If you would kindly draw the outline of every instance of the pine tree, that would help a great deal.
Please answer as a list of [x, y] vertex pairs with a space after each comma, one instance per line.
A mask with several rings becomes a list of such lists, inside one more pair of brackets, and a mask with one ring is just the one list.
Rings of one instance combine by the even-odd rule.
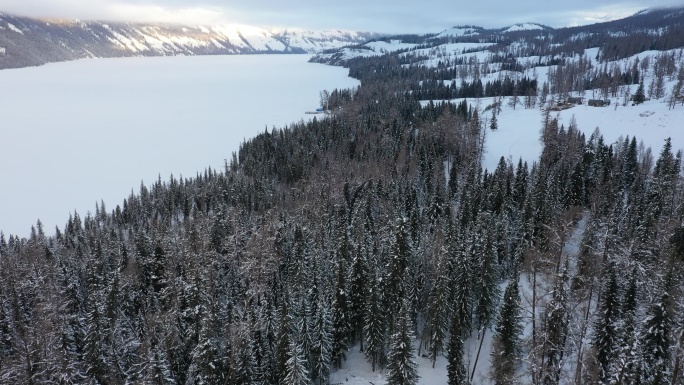
[[385, 334], [385, 322], [381, 284], [378, 279], [373, 279], [368, 286], [366, 299], [364, 307], [364, 319], [363, 332], [366, 343], [365, 350], [365, 354], [374, 372], [377, 368], [383, 366], [385, 361], [385, 345], [386, 341]]
[[231, 379], [234, 383], [250, 385], [256, 383], [255, 369], [256, 365], [254, 357], [254, 344], [252, 340], [251, 335], [247, 335], [239, 341], [240, 345], [235, 354], [236, 365]]
[[547, 306], [544, 318], [544, 329], [545, 337], [542, 348], [542, 384], [547, 385], [558, 384], [560, 378], [560, 374], [562, 358], [565, 352], [565, 346], [568, 330], [568, 319], [567, 298], [565, 285], [567, 280], [567, 265], [555, 285], [552, 298]]
[[463, 331], [460, 324], [458, 314], [455, 312], [451, 323], [448, 347], [448, 362], [447, 367], [448, 381], [448, 385], [465, 385], [469, 383], [467, 371], [463, 361], [464, 348], [463, 337]]
[[454, 314], [452, 323], [454, 322], [458, 323], [460, 329], [463, 334], [469, 333], [472, 327], [472, 287], [470, 259], [452, 243], [453, 250], [452, 253], [452, 258], [454, 258], [454, 271], [452, 281], [452, 294], [454, 306]]
[[306, 366], [306, 360], [300, 346], [296, 342], [291, 341], [289, 346], [286, 364], [286, 373], [280, 385], [310, 385], [311, 381], [309, 377], [309, 372]]
[[387, 370], [387, 385], [416, 385], [418, 378], [417, 365], [413, 348], [413, 340], [411, 320], [407, 310], [408, 306], [404, 300], [394, 329], [395, 331], [390, 340]]
[[273, 373], [273, 377], [271, 382], [279, 384], [283, 383], [287, 373], [287, 363], [291, 340], [290, 336], [291, 332], [290, 321], [291, 323], [288, 306], [288, 297], [282, 299], [279, 311], [279, 326], [275, 356], [275, 369]]
[[361, 340], [361, 350], [363, 350], [363, 314], [364, 300], [366, 292], [366, 285], [368, 281], [368, 270], [365, 256], [366, 251], [359, 247], [352, 261], [350, 283], [349, 306], [350, 307], [352, 340], [355, 341], [357, 338]]
[[386, 308], [390, 317], [397, 316], [399, 308], [405, 295], [405, 270], [408, 268], [410, 251], [409, 220], [406, 218], [399, 218], [395, 220], [394, 230], [394, 240], [389, 258], [387, 283], [385, 288]]
[[608, 382], [609, 376], [609, 371], [614, 355], [614, 349], [618, 336], [618, 314], [619, 310], [618, 289], [618, 284], [613, 265], [609, 264], [605, 268], [602, 295], [598, 311], [598, 317], [595, 325], [594, 346], [596, 353], [596, 359], [600, 369], [599, 379], [600, 383], [604, 384]]
[[[427, 332], [428, 356], [432, 362], [433, 368], [438, 357], [442, 352], [448, 329], [448, 297], [449, 293], [447, 269], [446, 268], [446, 263], [439, 263], [437, 267], [437, 277], [428, 298], [429, 304], [428, 303], [427, 321], [425, 327]], [[446, 255], [446, 248], [441, 252]]]
[[638, 304], [637, 299], [638, 288], [637, 285], [637, 272], [635, 267], [631, 273], [628, 286], [623, 297], [621, 312], [622, 318], [619, 330], [618, 345], [616, 349], [615, 369], [613, 370], [612, 379], [613, 384], [634, 384], [639, 383], [641, 360], [638, 343], [640, 339], [636, 323], [636, 313]]
[[471, 235], [473, 239], [470, 253], [476, 267], [474, 274], [475, 278], [475, 286], [479, 289], [477, 293], [475, 312], [480, 328], [486, 328], [490, 326], [493, 320], [500, 294], [500, 290], [497, 283], [498, 279], [498, 262], [496, 246], [496, 241], [493, 233], [495, 229], [495, 224], [490, 213], [484, 214], [483, 212], [478, 219], [477, 230]]
[[324, 301], [321, 301], [315, 312], [312, 330], [314, 338], [311, 351], [312, 361], [312, 378], [322, 383], [327, 379], [329, 373], [332, 347], [332, 322], [329, 311], [326, 307]]
[[635, 94], [633, 98], [634, 103], [638, 105], [644, 102], [646, 98], [645, 93], [644, 87], [643, 80], [639, 83], [639, 85]]
[[219, 383], [224, 380], [225, 372], [222, 362], [223, 361], [219, 349], [217, 338], [213, 333], [214, 321], [214, 317], [209, 310], [205, 316], [202, 325], [197, 346], [194, 349], [192, 355], [192, 362], [190, 368], [190, 376], [193, 378], [196, 385], [207, 385]]
[[651, 385], [662, 385], [669, 384], [670, 338], [671, 320], [669, 314], [669, 309], [670, 303], [669, 294], [665, 291], [656, 303], [652, 304], [643, 323], [644, 324], [642, 335], [643, 346], [642, 350], [643, 376], [642, 380], [644, 384]]
[[497, 117], [495, 112], [492, 113], [492, 118], [490, 122], [490, 128], [491, 130], [496, 131], [498, 128], [498, 124]]
[[496, 327], [496, 334], [494, 338], [492, 365], [494, 381], [498, 385], [505, 385], [514, 384], [515, 370], [519, 363], [520, 359], [520, 337], [522, 332], [521, 317], [521, 308], [519, 291], [517, 277], [514, 277], [507, 286], [505, 291], [502, 305], [497, 318]]
[[346, 359], [346, 354], [349, 347], [348, 345], [350, 332], [350, 320], [346, 280], [345, 260], [341, 256], [338, 260], [337, 288], [335, 290], [335, 295], [333, 303], [333, 332], [332, 357], [332, 362], [338, 369]]
[[149, 374], [145, 380], [145, 384], [154, 385], [175, 385], [177, 382], [173, 376], [167, 356], [163, 349], [156, 345], [152, 347], [150, 354], [148, 370]]

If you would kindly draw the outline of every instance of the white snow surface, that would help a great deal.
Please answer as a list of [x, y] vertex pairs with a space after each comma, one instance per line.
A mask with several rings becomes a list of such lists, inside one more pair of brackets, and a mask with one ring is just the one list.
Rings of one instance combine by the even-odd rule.
[[[586, 91], [579, 95], [575, 94], [571, 96], [584, 96], [585, 103], [560, 112], [552, 112], [549, 117], [558, 119], [560, 124], [567, 128], [574, 117], [579, 130], [583, 132], [587, 138], [598, 128], [607, 144], [623, 140], [626, 136], [635, 137], [657, 156], [668, 136], [675, 151], [684, 147], [684, 132], [681, 128], [681, 124], [684, 120], [684, 105], [680, 102], [671, 110], [667, 101], [671, 96], [671, 92], [676, 80], [665, 80], [665, 96], [660, 99], [648, 100], [642, 104], [634, 106], [629, 103], [623, 107], [623, 97], [610, 97], [611, 105], [607, 107], [589, 107], [586, 101], [590, 99], [599, 99], [598, 92]], [[521, 102], [514, 110], [509, 104], [510, 98], [503, 97], [501, 114], [497, 116], [498, 122], [498, 131], [487, 130], [483, 167], [491, 171], [495, 169], [501, 156], [517, 165], [519, 158], [530, 164], [538, 159], [542, 149], [539, 137], [542, 125], [543, 113], [539, 105], [532, 109], [525, 109]], [[537, 78], [539, 86], [548, 79], [547, 71], [550, 67], [537, 67], [524, 73], [496, 71], [481, 77], [483, 83], [507, 75], [515, 78], [524, 75], [530, 78]], [[482, 121], [489, 127], [492, 111], [481, 112], [495, 102], [494, 98], [467, 99], [467, 102], [480, 111]], [[653, 62], [656, 55], [663, 54], [663, 51], [646, 51], [617, 62], [623, 69], [637, 58], [641, 61], [648, 57]], [[447, 44], [424, 52], [434, 57], [413, 65], [436, 66], [441, 59], [434, 56]], [[600, 65], [595, 59], [598, 48], [585, 49], [584, 58], [590, 60], [594, 66]], [[451, 56], [462, 57], [472, 55], [481, 63], [490, 53], [483, 51]], [[647, 74], [644, 82], [647, 87], [653, 78], [652, 71]], [[638, 85], [630, 85], [630, 94], [635, 94]], [[525, 58], [531, 62], [536, 62], [538, 57]], [[459, 103], [464, 99], [452, 99], [451, 103]], [[453, 79], [443, 79], [445, 84], [450, 84]], [[572, 60], [578, 60], [580, 55], [576, 55]], [[678, 49], [668, 52], [679, 53]]]
[[6, 23], [9, 29], [15, 32], [23, 35], [24, 34], [23, 31], [14, 25], [8, 22]]
[[[359, 351], [358, 343], [347, 352], [347, 359], [338, 370], [334, 370], [330, 375], [329, 382], [332, 385], [385, 385], [387, 382], [386, 378], [387, 370], [376, 369], [374, 373], [371, 366], [366, 359], [364, 353]], [[438, 357], [434, 370], [432, 367], [432, 361], [427, 358], [415, 356], [415, 360], [418, 365], [418, 373], [420, 377], [418, 381], [418, 385], [429, 385], [446, 384], [448, 379], [447, 374], [447, 359], [443, 356]], [[418, 340], [414, 344], [414, 353], [417, 353]]]
[[451, 36], [454, 37], [479, 34], [478, 30], [476, 28], [464, 27], [454, 27], [443, 31], [435, 36], [436, 38], [447, 37]]
[[544, 28], [540, 26], [540, 25], [532, 23], [522, 23], [520, 24], [516, 24], [511, 26], [507, 28], [503, 31], [504, 33], [508, 32], [512, 32], [530, 30], [540, 30]]
[[56, 224], [62, 230], [71, 211], [77, 210], [82, 219], [88, 211], [95, 213], [95, 203], [103, 200], [109, 213], [133, 191], [137, 194], [142, 180], [148, 186], [157, 180], [168, 181], [171, 174], [175, 177], [193, 177], [208, 166], [220, 170], [243, 140], [273, 127], [279, 128], [312, 116], [304, 113], [319, 106], [321, 89], [357, 87], [358, 81], [347, 77], [348, 69], [308, 63], [309, 55], [240, 55], [228, 56], [168, 57], [89, 60], [50, 64], [44, 66], [0, 71], [0, 82], [3, 86], [0, 103], [0, 228], [6, 235], [27, 236], [39, 217], [47, 234], [53, 234]]
[[[653, 153], [657, 155], [664, 144], [665, 140], [670, 136], [674, 150], [684, 147], [684, 132], [681, 128], [681, 124], [684, 120], [684, 107], [680, 104], [670, 110], [665, 100], [651, 100], [636, 106], [622, 106], [621, 101], [612, 100], [612, 105], [607, 107], [591, 107], [584, 104], [559, 112], [551, 112], [550, 118], [558, 118], [559, 122], [567, 128], [574, 116], [580, 131], [584, 132], [588, 139], [597, 127], [604, 138], [605, 143], [609, 144], [623, 139], [628, 135], [642, 141], [646, 147], [651, 147]], [[515, 164], [522, 158], [530, 165], [539, 158], [542, 148], [539, 136], [542, 124], [543, 113], [539, 108], [526, 109], [519, 104], [515, 110], [508, 106], [508, 98], [504, 98], [501, 114], [497, 116], [498, 122], [498, 131], [487, 130], [486, 151], [483, 161], [483, 167], [491, 171], [495, 169], [501, 156]], [[478, 101], [483, 109], [494, 102], [494, 98], [483, 98]], [[481, 118], [488, 121], [491, 117], [491, 111], [486, 111]], [[477, 105], [478, 100], [472, 99], [467, 102]], [[592, 95], [588, 93], [584, 99], [589, 99]]]

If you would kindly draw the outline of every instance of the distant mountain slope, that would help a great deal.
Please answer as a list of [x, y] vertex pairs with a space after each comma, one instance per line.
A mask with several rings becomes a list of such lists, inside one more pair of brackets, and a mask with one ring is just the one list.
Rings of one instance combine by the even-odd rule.
[[313, 53], [328, 49], [362, 43], [380, 35], [370, 33], [334, 30], [312, 31], [297, 29], [271, 30], [252, 26], [232, 25], [216, 25], [212, 26], [169, 24], [138, 24], [69, 20], [44, 20], [12, 16], [0, 13], [0, 69], [39, 65], [49, 62], [64, 61], [92, 57], [191, 55], [279, 53]]
[[533, 57], [543, 57], [557, 61], [583, 51], [588, 48], [599, 47], [601, 60], [619, 60], [647, 50], [669, 50], [684, 46], [684, 7], [646, 10], [623, 19], [589, 25], [556, 29], [536, 23], [521, 23], [502, 28], [486, 29], [476, 26], [456, 26], [436, 34], [391, 36], [377, 38], [373, 41], [353, 46], [328, 50], [314, 57], [312, 61], [346, 66], [350, 60], [387, 55], [395, 57], [404, 64], [431, 59], [441, 59], [448, 54], [473, 52], [477, 50], [491, 55], [493, 60], [502, 61]]

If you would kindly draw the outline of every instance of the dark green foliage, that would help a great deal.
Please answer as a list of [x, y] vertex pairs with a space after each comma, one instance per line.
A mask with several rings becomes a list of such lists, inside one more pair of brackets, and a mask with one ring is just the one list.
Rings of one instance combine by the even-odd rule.
[[366, 298], [364, 305], [364, 320], [363, 337], [365, 341], [365, 349], [364, 351], [373, 371], [379, 367], [383, 367], [385, 362], [386, 348], [386, 325], [385, 310], [383, 306], [384, 301], [380, 284], [377, 279], [372, 279], [368, 287]]
[[492, 113], [492, 117], [490, 121], [490, 125], [489, 127], [491, 130], [496, 131], [498, 128], [498, 122], [497, 118], [496, 113]]
[[643, 103], [646, 99], [644, 88], [643, 79], [642, 82], [640, 82], [636, 92], [633, 97], [633, 100], [636, 105]]
[[280, 385], [308, 385], [312, 383], [309, 377], [309, 372], [306, 366], [306, 360], [301, 348], [296, 342], [292, 341], [289, 347], [287, 356], [285, 377], [284, 378]]
[[413, 337], [411, 321], [405, 304], [402, 306], [394, 328], [395, 332], [390, 338], [389, 345], [387, 372], [387, 385], [415, 385], [418, 380], [417, 365], [413, 345]]
[[599, 380], [602, 383], [608, 383], [610, 366], [614, 359], [614, 350], [619, 337], [619, 326], [618, 322], [619, 312], [619, 298], [617, 278], [612, 264], [608, 264], [604, 270], [602, 295], [594, 328], [594, 340], [593, 344], [596, 351], [596, 359], [600, 369]]
[[454, 316], [451, 323], [448, 347], [448, 362], [447, 367], [448, 381], [448, 385], [464, 385], [469, 383], [467, 369], [463, 361], [464, 350], [463, 341], [463, 335], [464, 333], [458, 318]]
[[351, 330], [348, 298], [347, 294], [346, 275], [344, 259], [339, 258], [338, 263], [337, 284], [335, 292], [335, 299], [333, 303], [333, 330], [332, 353], [332, 361], [335, 367], [339, 368], [346, 359], [347, 351], [349, 347], [349, 338]]
[[643, 327], [642, 336], [643, 340], [642, 353], [642, 383], [649, 385], [660, 385], [669, 384], [670, 346], [670, 339], [671, 319], [669, 314], [670, 300], [669, 294], [665, 291], [654, 304], [650, 306], [647, 316], [643, 323]]
[[496, 323], [495, 336], [493, 342], [492, 363], [493, 377], [496, 384], [515, 384], [515, 371], [519, 364], [521, 352], [521, 336], [522, 332], [521, 315], [521, 302], [517, 279], [511, 280], [507, 286], [503, 298], [503, 302], [498, 315]]

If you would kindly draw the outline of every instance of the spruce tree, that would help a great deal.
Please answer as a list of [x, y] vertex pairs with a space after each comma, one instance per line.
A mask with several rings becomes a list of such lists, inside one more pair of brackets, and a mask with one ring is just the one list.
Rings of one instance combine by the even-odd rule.
[[329, 373], [332, 347], [332, 321], [329, 310], [323, 301], [321, 301], [315, 312], [314, 317], [312, 330], [314, 338], [311, 351], [312, 363], [312, 378], [322, 383], [326, 382]]
[[497, 117], [495, 112], [492, 113], [492, 118], [490, 122], [490, 128], [491, 130], [496, 131], [498, 128], [498, 124]]
[[635, 94], [633, 98], [634, 103], [638, 105], [644, 102], [646, 98], [645, 93], [644, 87], [643, 80], [639, 83], [639, 85]]
[[552, 295], [552, 299], [547, 306], [544, 318], [544, 340], [542, 348], [542, 363], [543, 361], [541, 381], [544, 385], [558, 384], [560, 377], [561, 364], [565, 351], [565, 344], [567, 339], [569, 319], [568, 321], [567, 295], [565, 286], [567, 282], [567, 265], [555, 285]]
[[618, 315], [619, 311], [618, 284], [613, 265], [609, 263], [605, 269], [603, 279], [604, 280], [601, 300], [599, 306], [597, 319], [595, 325], [594, 339], [593, 341], [596, 354], [596, 359], [600, 369], [599, 378], [599, 382], [603, 384], [608, 383], [609, 377], [609, 369], [614, 356], [614, 349], [618, 336]]
[[428, 355], [432, 363], [433, 368], [438, 357], [442, 352], [448, 328], [448, 298], [449, 292], [447, 270], [444, 263], [439, 263], [437, 269], [438, 275], [429, 295], [429, 299], [427, 319], [425, 327], [428, 333]]
[[497, 318], [492, 357], [492, 367], [494, 380], [497, 385], [508, 385], [514, 383], [515, 370], [519, 363], [520, 359], [520, 337], [522, 332], [521, 317], [521, 308], [519, 291], [517, 277], [513, 278], [506, 287], [502, 305]]
[[335, 294], [333, 304], [333, 331], [332, 356], [332, 362], [338, 369], [346, 359], [346, 354], [349, 347], [350, 323], [350, 318], [347, 291], [345, 261], [342, 257], [338, 257], [338, 263], [337, 286], [335, 290]]
[[365, 354], [374, 372], [377, 368], [383, 366], [385, 361], [385, 348], [386, 342], [385, 333], [386, 327], [385, 311], [383, 305], [383, 299], [381, 285], [378, 279], [373, 279], [368, 286], [366, 300], [364, 306], [364, 314], [363, 337], [365, 340]]
[[285, 366], [285, 376], [280, 384], [281, 385], [310, 385], [311, 381], [309, 377], [309, 372], [306, 366], [306, 358], [305, 358], [301, 348], [295, 341], [291, 341], [288, 349], [287, 360]]
[[637, 299], [638, 290], [637, 283], [637, 273], [635, 268], [631, 273], [628, 286], [623, 297], [621, 309], [621, 320], [616, 350], [615, 369], [613, 370], [611, 382], [616, 384], [639, 383], [641, 360], [639, 349], [640, 331], [636, 329], [637, 315], [636, 313], [638, 304]]
[[642, 358], [643, 368], [642, 372], [643, 376], [642, 380], [644, 384], [651, 385], [662, 385], [669, 384], [670, 338], [671, 320], [669, 314], [669, 309], [670, 303], [669, 294], [665, 291], [660, 297], [657, 302], [651, 305], [646, 318], [643, 323], [643, 330], [642, 334], [643, 338]]
[[452, 318], [448, 347], [448, 362], [447, 367], [448, 381], [448, 385], [464, 385], [469, 383], [467, 371], [463, 361], [464, 348], [463, 337], [463, 331], [459, 319], [458, 313], [454, 312], [454, 316]]
[[413, 345], [412, 323], [408, 309], [407, 301], [403, 301], [394, 329], [395, 331], [390, 339], [387, 370], [387, 385], [416, 385], [418, 378], [417, 365], [414, 352]]

